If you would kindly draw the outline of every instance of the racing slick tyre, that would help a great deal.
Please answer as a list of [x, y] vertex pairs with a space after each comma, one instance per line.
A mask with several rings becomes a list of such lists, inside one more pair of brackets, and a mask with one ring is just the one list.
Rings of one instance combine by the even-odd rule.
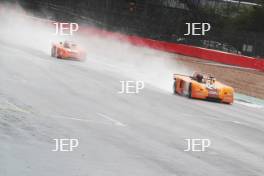
[[176, 87], [177, 89], [177, 83], [176, 78], [173, 85], [173, 94], [177, 94]]
[[52, 47], [51, 52], [51, 57], [55, 57], [56, 48], [54, 47]]
[[188, 98], [192, 98], [192, 84], [190, 82], [188, 90]]

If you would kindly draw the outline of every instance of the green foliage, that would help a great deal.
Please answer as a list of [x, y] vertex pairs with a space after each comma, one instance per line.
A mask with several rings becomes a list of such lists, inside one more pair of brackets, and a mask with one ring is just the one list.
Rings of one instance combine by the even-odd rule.
[[213, 23], [214, 25], [219, 27], [223, 29], [223, 31], [230, 31], [237, 32], [235, 31], [254, 32], [260, 32], [264, 33], [264, 1], [260, 0], [258, 4], [261, 4], [258, 6], [248, 6], [240, 4], [241, 5], [235, 4], [237, 5], [232, 4], [224, 6], [204, 6], [199, 9], [200, 13], [207, 17], [207, 19]]

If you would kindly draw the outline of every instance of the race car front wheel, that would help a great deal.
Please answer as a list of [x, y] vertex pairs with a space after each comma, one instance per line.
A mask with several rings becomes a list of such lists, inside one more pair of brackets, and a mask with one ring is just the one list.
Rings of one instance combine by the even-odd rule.
[[56, 51], [55, 47], [52, 47], [51, 52], [51, 56], [54, 57], [55, 57], [55, 53]]
[[177, 83], [176, 78], [173, 85], [173, 93], [176, 94], [177, 94], [176, 87], [177, 89]]
[[192, 84], [190, 82], [188, 90], [188, 97], [191, 98], [192, 98]]
[[56, 47], [52, 47], [51, 50], [51, 57], [57, 57], [57, 54]]

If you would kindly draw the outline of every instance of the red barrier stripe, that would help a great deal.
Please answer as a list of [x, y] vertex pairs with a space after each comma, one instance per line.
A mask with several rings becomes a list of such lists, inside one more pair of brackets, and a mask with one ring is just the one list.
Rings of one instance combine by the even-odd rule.
[[248, 68], [264, 71], [264, 59], [260, 59], [229, 53], [215, 50], [197, 47], [188, 45], [172, 43], [168, 42], [154, 40], [146, 38], [144, 38], [136, 36], [131, 36], [118, 33], [114, 32], [111, 32], [95, 28], [88, 27], [87, 27], [80, 28], [80, 31], [86, 33], [94, 34], [106, 37], [111, 37], [122, 40], [123, 41], [127, 41], [133, 44], [152, 48], [168, 52], [176, 53], [184, 55], [198, 58], [208, 60], [225, 64]]

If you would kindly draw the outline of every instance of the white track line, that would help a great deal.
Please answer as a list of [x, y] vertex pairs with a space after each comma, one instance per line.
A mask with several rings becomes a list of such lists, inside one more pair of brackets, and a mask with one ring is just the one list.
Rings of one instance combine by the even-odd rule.
[[10, 108], [6, 108], [4, 109], [11, 110], [12, 110], [24, 113], [28, 113], [29, 115], [30, 112], [26, 110], [21, 108], [14, 104], [8, 101], [5, 102], [10, 106], [12, 107]]
[[106, 115], [101, 113], [97, 113], [97, 115], [101, 116], [99, 117], [103, 117], [103, 118], [108, 120], [112, 122], [116, 125], [118, 126], [122, 126], [125, 127], [126, 125], [117, 120], [114, 119]]
[[[107, 119], [108, 121], [115, 122], [110, 124], [109, 122], [103, 122], [95, 120], [90, 120], [78, 118], [71, 117], [62, 115], [53, 115], [49, 117], [60, 119], [70, 120], [84, 122], [91, 123], [95, 123], [100, 124], [109, 125], [113, 124], [119, 126], [127, 126], [118, 121], [110, 118], [110, 117], [105, 116], [104, 119]], [[103, 114], [99, 115], [102, 117], [101, 115]]]
[[[242, 122], [234, 120], [227, 120], [214, 117], [202, 117], [209, 120], [213, 120], [221, 122], [225, 122], [237, 124], [239, 125], [250, 126], [249, 124]], [[183, 116], [188, 117], [192, 117], [196, 115], [188, 114], [180, 114]]]
[[66, 116], [58, 115], [53, 115], [49, 117], [60, 119], [70, 120], [83, 122], [94, 123], [102, 124], [109, 125], [109, 123], [97, 121], [95, 120], [89, 120], [77, 118], [70, 117]]
[[53, 115], [50, 117], [56, 118], [65, 119], [78, 121], [87, 122], [93, 122], [95, 121], [83, 119], [70, 117], [66, 116], [58, 115]]
[[263, 108], [263, 106], [251, 103], [244, 102], [240, 101], [235, 101], [235, 103], [249, 107], [254, 108]]

